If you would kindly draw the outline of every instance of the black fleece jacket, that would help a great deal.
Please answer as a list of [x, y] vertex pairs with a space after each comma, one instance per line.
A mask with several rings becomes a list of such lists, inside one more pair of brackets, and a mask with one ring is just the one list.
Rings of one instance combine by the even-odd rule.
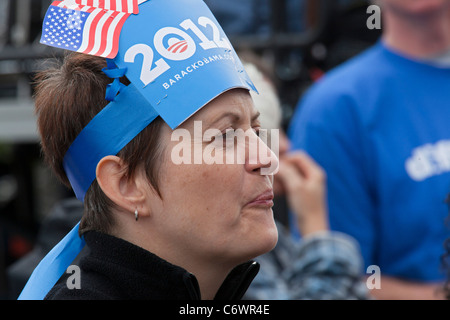
[[[119, 238], [96, 232], [89, 232], [84, 235], [89, 252], [81, 260], [79, 264], [81, 289], [68, 289], [66, 282], [69, 275], [63, 276], [47, 295], [46, 300], [152, 300], [197, 300], [201, 298], [198, 282], [194, 275], [182, 268], [174, 265], [143, 249]], [[251, 261], [238, 266], [232, 270], [216, 294], [215, 299], [220, 300], [236, 300], [241, 299], [259, 270], [259, 265], [255, 262]]]

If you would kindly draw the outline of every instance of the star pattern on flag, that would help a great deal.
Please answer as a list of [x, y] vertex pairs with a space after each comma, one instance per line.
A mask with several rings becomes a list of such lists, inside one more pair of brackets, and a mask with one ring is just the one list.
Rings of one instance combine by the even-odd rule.
[[80, 47], [83, 34], [83, 25], [86, 21], [87, 13], [75, 10], [65, 10], [56, 8], [50, 8], [45, 17], [43, 28], [43, 36], [42, 43], [57, 47], [76, 51]]

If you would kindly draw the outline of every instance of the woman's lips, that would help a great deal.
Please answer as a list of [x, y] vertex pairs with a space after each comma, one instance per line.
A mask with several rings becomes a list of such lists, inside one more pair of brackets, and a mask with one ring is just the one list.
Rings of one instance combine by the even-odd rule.
[[273, 188], [268, 190], [262, 193], [248, 203], [247, 204], [246, 206], [257, 206], [272, 207], [274, 204], [273, 200], [274, 198]]

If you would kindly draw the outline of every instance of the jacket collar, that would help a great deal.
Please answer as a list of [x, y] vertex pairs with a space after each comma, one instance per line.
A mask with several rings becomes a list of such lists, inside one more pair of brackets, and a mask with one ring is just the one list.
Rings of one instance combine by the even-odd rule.
[[[197, 300], [201, 298], [198, 282], [195, 276], [184, 269], [168, 262], [148, 251], [124, 240], [108, 235], [92, 231], [85, 234], [86, 242], [90, 250], [87, 267], [104, 273], [127, 299], [148, 299], [181, 300], [192, 299]], [[250, 261], [235, 267], [226, 278], [215, 296], [215, 300], [237, 300], [242, 298], [259, 270], [259, 263]], [[101, 268], [101, 270], [94, 269]]]

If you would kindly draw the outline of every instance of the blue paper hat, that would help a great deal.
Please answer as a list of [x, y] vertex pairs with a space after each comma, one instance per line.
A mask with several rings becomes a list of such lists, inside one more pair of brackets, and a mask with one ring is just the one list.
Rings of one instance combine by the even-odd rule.
[[[106, 100], [111, 101], [81, 132], [67, 151], [63, 162], [64, 168], [77, 198], [83, 201], [85, 194], [96, 177], [96, 166], [103, 157], [116, 154], [159, 115], [173, 130], [209, 102], [224, 92], [234, 88], [256, 90], [220, 25], [202, 0], [66, 0], [53, 2], [44, 19], [41, 43], [48, 45], [107, 58], [108, 66], [103, 72], [115, 80], [107, 88]], [[78, 225], [40, 262], [18, 299], [43, 299], [84, 246], [84, 240], [78, 236]], [[125, 75], [131, 82], [129, 86], [122, 85], [118, 79]]]

